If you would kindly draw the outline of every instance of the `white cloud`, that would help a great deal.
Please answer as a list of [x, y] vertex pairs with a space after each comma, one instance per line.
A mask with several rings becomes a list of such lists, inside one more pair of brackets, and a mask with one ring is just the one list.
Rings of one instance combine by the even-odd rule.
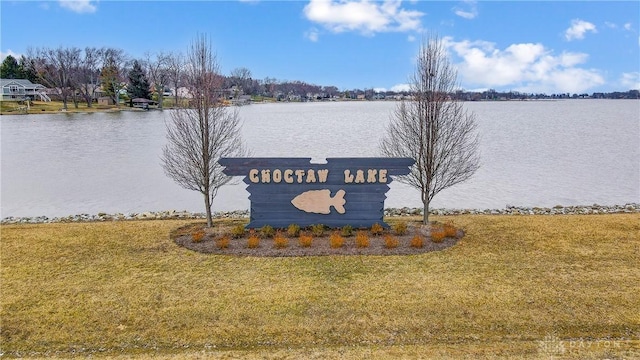
[[620, 83], [623, 88], [623, 90], [627, 89], [636, 90], [640, 90], [640, 72], [632, 72], [628, 73], [623, 73], [620, 80]]
[[466, 19], [473, 19], [477, 17], [478, 16], [477, 3], [476, 1], [472, 0], [468, 0], [463, 2], [468, 5], [468, 9], [465, 10], [458, 7], [455, 7], [453, 10], [456, 15]]
[[311, 41], [313, 42], [317, 42], [319, 39], [319, 33], [317, 29], [313, 28], [306, 32], [305, 33], [305, 37]]
[[417, 38], [413, 35], [408, 35], [407, 37], [407, 41], [410, 42], [414, 42], [416, 39]]
[[555, 56], [552, 51], [547, 49], [541, 44], [527, 43], [513, 44], [504, 49], [497, 49], [493, 43], [482, 41], [465, 41], [455, 42], [449, 36], [443, 39], [450, 51], [459, 57], [460, 61], [457, 65], [461, 82], [467, 87], [482, 87], [508, 89], [526, 92], [544, 92], [548, 93], [583, 92], [593, 87], [604, 84], [604, 79], [598, 70], [580, 68], [588, 59], [588, 55], [583, 53], [564, 52]]
[[597, 30], [595, 25], [589, 22], [578, 19], [573, 19], [571, 25], [565, 32], [565, 38], [567, 41], [571, 41], [575, 39], [583, 39], [586, 32], [590, 32], [597, 33]]
[[411, 89], [410, 84], [395, 84], [397, 85], [392, 86], [390, 90], [396, 92], [407, 92]]
[[421, 26], [420, 18], [424, 14], [418, 11], [402, 9], [400, 0], [386, 0], [382, 2], [377, 2], [366, 0], [336, 1], [331, 0], [312, 0], [304, 7], [304, 14], [308, 20], [320, 24], [333, 32], [339, 33], [349, 31], [356, 31], [368, 35], [372, 35], [377, 32], [402, 32], [416, 30], [420, 30]]
[[60, 6], [73, 12], [80, 13], [94, 13], [97, 9], [97, 5], [95, 1], [89, 0], [59, 0]]

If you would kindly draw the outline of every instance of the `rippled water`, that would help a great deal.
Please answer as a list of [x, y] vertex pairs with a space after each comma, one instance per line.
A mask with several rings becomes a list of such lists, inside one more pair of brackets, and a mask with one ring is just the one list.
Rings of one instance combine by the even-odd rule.
[[[597, 203], [606, 205], [640, 202], [640, 102], [629, 100], [571, 100], [561, 101], [488, 102], [465, 103], [466, 108], [476, 113], [481, 143], [482, 167], [470, 181], [441, 192], [433, 201], [433, 207], [462, 208], [502, 208], [507, 205], [532, 206], [576, 205]], [[198, 193], [182, 189], [165, 176], [160, 165], [160, 154], [165, 141], [165, 121], [169, 111], [9, 116], [1, 116], [1, 216], [61, 216], [79, 213], [124, 213], [173, 209], [203, 212], [202, 199]], [[312, 158], [378, 156], [378, 144], [395, 106], [393, 102], [340, 102], [334, 103], [258, 104], [237, 108], [243, 120], [243, 136], [255, 157], [308, 157]], [[249, 202], [243, 183], [222, 188], [214, 203], [214, 210], [248, 209]], [[395, 181], [384, 205], [388, 207], [421, 206], [418, 192]]]

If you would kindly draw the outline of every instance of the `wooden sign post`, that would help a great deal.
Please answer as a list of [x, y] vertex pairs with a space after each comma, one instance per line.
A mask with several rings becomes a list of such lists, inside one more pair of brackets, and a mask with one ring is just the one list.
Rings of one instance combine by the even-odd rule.
[[348, 225], [355, 227], [369, 227], [376, 223], [389, 227], [383, 222], [384, 202], [392, 176], [408, 174], [414, 162], [412, 158], [329, 158], [325, 164], [311, 163], [311, 158], [222, 158], [218, 162], [226, 168], [222, 171], [229, 176], [244, 176], [251, 203], [250, 222], [246, 228], [257, 228], [267, 225], [277, 228], [284, 228], [291, 224], [302, 226], [321, 224], [336, 228]]

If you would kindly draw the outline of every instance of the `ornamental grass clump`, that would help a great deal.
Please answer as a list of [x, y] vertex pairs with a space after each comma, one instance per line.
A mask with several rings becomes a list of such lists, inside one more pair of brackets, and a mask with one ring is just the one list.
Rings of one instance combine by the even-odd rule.
[[369, 243], [370, 245], [368, 234], [364, 231], [357, 231], [355, 241], [357, 249], [358, 248], [365, 248], [369, 247]]
[[231, 230], [231, 236], [236, 239], [241, 238], [245, 235], [245, 227], [242, 225], [235, 225]]
[[401, 221], [396, 223], [393, 225], [393, 230], [396, 235], [401, 236], [405, 235], [407, 233], [408, 227], [406, 222], [405, 221]]
[[205, 235], [205, 231], [203, 230], [198, 230], [196, 231], [195, 231], [191, 234], [192, 238], [192, 240], [194, 243], [198, 243], [202, 241]]
[[443, 225], [443, 229], [445, 233], [445, 237], [452, 237], [452, 238], [457, 236], [457, 230], [453, 224], [454, 223], [448, 222]]
[[301, 229], [299, 225], [295, 224], [290, 224], [287, 229], [287, 236], [292, 238], [297, 237], [300, 235], [300, 231]]
[[274, 247], [278, 249], [283, 249], [288, 247], [289, 243], [289, 242], [288, 238], [283, 235], [279, 230], [275, 235], [274, 240]]
[[399, 246], [399, 240], [394, 236], [390, 234], [386, 234], [384, 238], [386, 248], [389, 249], [395, 248]]
[[313, 224], [315, 225], [311, 225], [311, 231], [312, 235], [316, 237], [320, 237], [324, 236], [325, 226], [322, 224]]
[[299, 245], [302, 247], [311, 247], [313, 239], [314, 238], [310, 235], [306, 233], [301, 233], [299, 236]]
[[446, 233], [443, 227], [437, 226], [432, 226], [430, 234], [431, 236], [431, 241], [435, 243], [441, 243], [446, 237]]
[[353, 228], [351, 225], [346, 225], [341, 228], [341, 235], [344, 237], [349, 237], [353, 236], [354, 229]]
[[264, 225], [264, 226], [260, 228], [260, 235], [264, 238], [273, 238], [275, 234], [275, 231], [273, 227], [269, 225]]
[[372, 225], [370, 231], [373, 236], [377, 236], [382, 234], [384, 230], [383, 226], [378, 223], [376, 223]]
[[260, 238], [256, 233], [254, 229], [251, 229], [250, 232], [247, 242], [247, 247], [252, 249], [255, 248], [259, 247], [260, 242]]
[[223, 250], [221, 249], [226, 249], [228, 248], [230, 244], [230, 240], [229, 236], [226, 236], [226, 235], [216, 239], [215, 243], [217, 248]]
[[341, 236], [339, 232], [335, 231], [330, 235], [329, 242], [330, 240], [330, 247], [333, 248], [339, 248], [343, 247], [345, 243], [345, 239]]
[[412, 238], [410, 242], [410, 246], [414, 248], [422, 248], [424, 245], [423, 237], [418, 234], [415, 234]]

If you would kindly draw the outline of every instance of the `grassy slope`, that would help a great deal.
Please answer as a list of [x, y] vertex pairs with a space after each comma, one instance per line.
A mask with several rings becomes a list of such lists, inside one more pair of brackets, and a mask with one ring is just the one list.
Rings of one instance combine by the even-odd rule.
[[[61, 355], [97, 353], [177, 358], [201, 358], [206, 355], [224, 358], [280, 358], [471, 357], [548, 358], [552, 354], [576, 359], [607, 356], [640, 357], [640, 214], [585, 216], [460, 216], [435, 220], [452, 220], [468, 233], [457, 246], [440, 252], [415, 256], [272, 258], [259, 258], [203, 255], [179, 248], [169, 240], [168, 233], [186, 222], [168, 221], [23, 225], [2, 226], [1, 269], [1, 350], [7, 355]], [[561, 344], [564, 350], [550, 347]]]

